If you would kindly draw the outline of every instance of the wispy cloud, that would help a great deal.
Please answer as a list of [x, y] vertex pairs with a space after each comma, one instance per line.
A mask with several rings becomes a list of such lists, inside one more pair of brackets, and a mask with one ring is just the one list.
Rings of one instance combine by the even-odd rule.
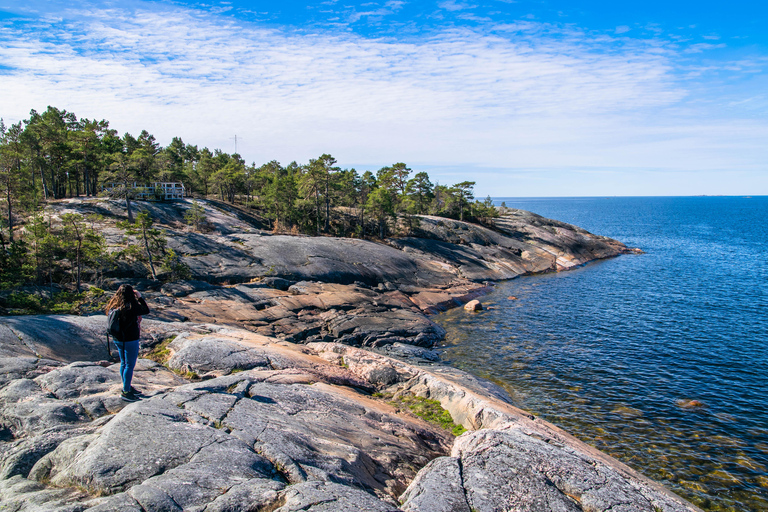
[[716, 44], [708, 43], [697, 43], [699, 44], [694, 44], [685, 49], [685, 53], [700, 53], [708, 50], [724, 48], [727, 47], [725, 43]]
[[[588, 35], [573, 27], [560, 28], [528, 21], [483, 31], [455, 28], [409, 40], [373, 39], [349, 33], [271, 29], [192, 9], [134, 10], [115, 8], [65, 12], [62, 17], [7, 23], [0, 35], [0, 85], [0, 115], [10, 122], [27, 117], [29, 108], [43, 109], [48, 103], [87, 117], [107, 118], [121, 131], [151, 130], [164, 144], [177, 135], [190, 142], [233, 150], [230, 138], [236, 134], [245, 140], [238, 147], [249, 161], [307, 159], [329, 151], [343, 162], [374, 166], [398, 161], [442, 167], [471, 164], [477, 168], [582, 166], [598, 168], [621, 165], [680, 168], [691, 165], [690, 154], [701, 141], [711, 141], [722, 133], [722, 124], [705, 131], [697, 123], [669, 122], [659, 131], [658, 114], [679, 108], [689, 93], [673, 66], [674, 51], [659, 41]], [[359, 16], [382, 15], [404, 5], [397, 1], [378, 5]], [[730, 165], [721, 154], [710, 151], [694, 165]], [[766, 134], [765, 127], [751, 123], [748, 130], [732, 122], [729, 133]], [[743, 165], [754, 165], [754, 158], [743, 153]]]
[[457, 0], [444, 0], [446, 1], [439, 2], [438, 5], [441, 9], [444, 9], [450, 11], [458, 11], [472, 9], [478, 6], [471, 4]]
[[[347, 8], [351, 12], [346, 16], [350, 23], [355, 23], [364, 18], [377, 17], [384, 17], [392, 15], [400, 11], [406, 2], [401, 0], [388, 0], [383, 6], [379, 6], [377, 3], [371, 2], [360, 5], [368, 10], [358, 11], [355, 7]], [[377, 7], [373, 9], [369, 9], [372, 7]]]

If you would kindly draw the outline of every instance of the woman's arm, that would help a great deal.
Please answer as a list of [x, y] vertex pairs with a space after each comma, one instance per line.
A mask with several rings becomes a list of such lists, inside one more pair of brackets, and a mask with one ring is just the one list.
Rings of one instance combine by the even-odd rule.
[[149, 309], [145, 301], [142, 297], [137, 297], [137, 301], [139, 305], [139, 311], [138, 311], [136, 316], [149, 314]]

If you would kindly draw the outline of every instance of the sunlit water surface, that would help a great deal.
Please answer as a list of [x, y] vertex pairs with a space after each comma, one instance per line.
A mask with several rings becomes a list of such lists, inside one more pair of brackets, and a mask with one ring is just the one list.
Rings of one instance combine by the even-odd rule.
[[457, 308], [433, 318], [449, 331], [442, 356], [455, 365], [504, 386], [518, 405], [556, 424], [662, 483], [706, 510], [768, 510], [768, 216], [768, 198], [635, 198], [505, 199], [506, 204], [573, 224], [644, 250], [644, 255], [629, 255], [594, 263], [570, 272], [524, 277], [498, 284], [495, 291], [481, 300], [488, 309], [474, 315]]

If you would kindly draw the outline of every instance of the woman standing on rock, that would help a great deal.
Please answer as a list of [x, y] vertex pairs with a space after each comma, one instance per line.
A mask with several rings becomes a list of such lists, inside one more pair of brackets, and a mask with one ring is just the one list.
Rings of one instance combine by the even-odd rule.
[[117, 310], [119, 322], [120, 339], [114, 340], [117, 347], [120, 360], [120, 372], [122, 383], [121, 399], [132, 402], [140, 399], [140, 394], [131, 384], [134, 369], [138, 358], [140, 333], [139, 326], [139, 316], [149, 314], [149, 308], [139, 292], [134, 290], [130, 285], [121, 285], [115, 294], [108, 302], [106, 306], [106, 314], [109, 315], [110, 311]]

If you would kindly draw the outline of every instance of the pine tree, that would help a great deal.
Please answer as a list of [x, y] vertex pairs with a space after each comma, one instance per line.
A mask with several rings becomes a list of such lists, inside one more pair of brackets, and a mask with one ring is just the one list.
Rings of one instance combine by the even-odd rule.
[[147, 258], [153, 280], [157, 280], [157, 275], [154, 264], [153, 253], [165, 252], [165, 246], [166, 242], [162, 231], [153, 227], [154, 221], [147, 211], [142, 211], [136, 217], [136, 222], [124, 221], [118, 223], [118, 227], [124, 230], [127, 235], [136, 236], [143, 242], [145, 254]]

